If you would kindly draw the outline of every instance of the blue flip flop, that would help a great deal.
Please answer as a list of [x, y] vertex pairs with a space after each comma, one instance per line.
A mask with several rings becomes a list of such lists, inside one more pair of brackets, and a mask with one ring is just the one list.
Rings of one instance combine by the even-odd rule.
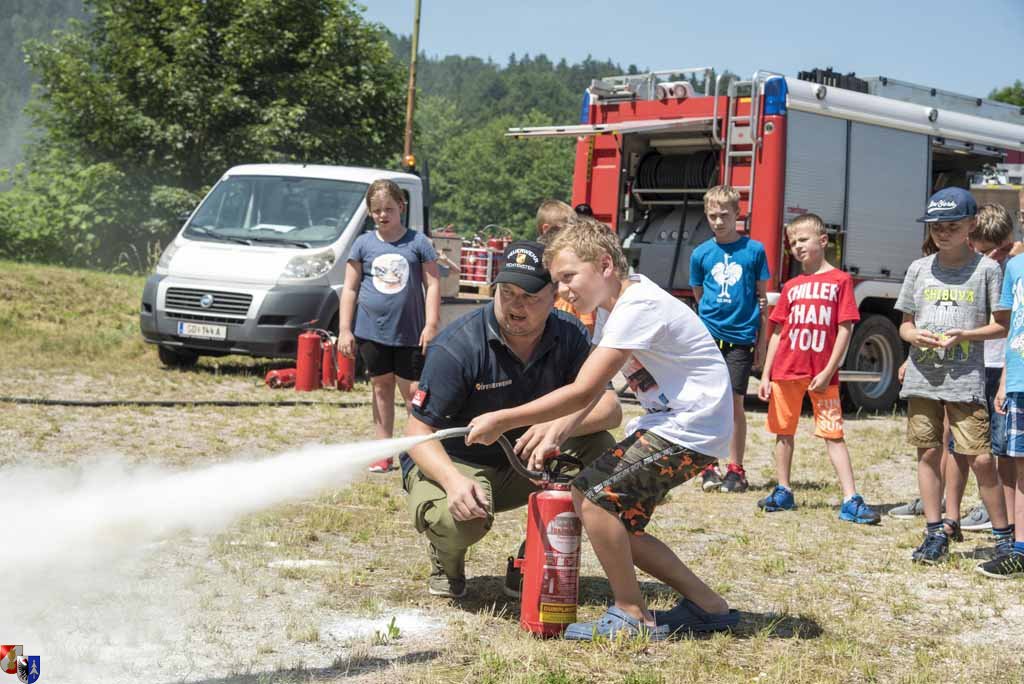
[[727, 613], [713, 614], [705, 611], [688, 599], [682, 598], [676, 606], [668, 611], [652, 611], [659, 627], [665, 626], [672, 635], [688, 633], [708, 633], [720, 631], [730, 631], [737, 626], [739, 619], [739, 612], [731, 608]]
[[620, 632], [625, 632], [627, 636], [632, 637], [644, 635], [649, 637], [653, 641], [661, 641], [668, 637], [670, 631], [668, 627], [660, 625], [653, 629], [645, 625], [640, 621], [613, 605], [609, 607], [603, 615], [593, 622], [573, 623], [568, 626], [564, 633], [564, 638], [568, 640], [580, 640], [591, 641], [596, 637], [615, 638]]

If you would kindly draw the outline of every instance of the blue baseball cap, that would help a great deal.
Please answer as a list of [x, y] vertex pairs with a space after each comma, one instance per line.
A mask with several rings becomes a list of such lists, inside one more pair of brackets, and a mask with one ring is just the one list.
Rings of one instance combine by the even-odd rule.
[[960, 187], [947, 187], [933, 194], [929, 200], [925, 215], [916, 220], [920, 222], [929, 223], [946, 222], [952, 222], [975, 216], [977, 212], [977, 204], [971, 193]]

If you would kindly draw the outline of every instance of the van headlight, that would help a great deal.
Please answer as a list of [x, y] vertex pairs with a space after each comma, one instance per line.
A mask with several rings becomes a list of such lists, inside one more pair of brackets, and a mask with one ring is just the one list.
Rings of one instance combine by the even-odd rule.
[[286, 265], [281, 275], [281, 279], [292, 280], [306, 280], [321, 277], [328, 273], [334, 265], [336, 258], [333, 251], [328, 250], [320, 253], [296, 255]]
[[156, 273], [162, 275], [167, 275], [170, 263], [179, 248], [176, 241], [172, 241], [164, 250], [161, 255], [156, 266]]

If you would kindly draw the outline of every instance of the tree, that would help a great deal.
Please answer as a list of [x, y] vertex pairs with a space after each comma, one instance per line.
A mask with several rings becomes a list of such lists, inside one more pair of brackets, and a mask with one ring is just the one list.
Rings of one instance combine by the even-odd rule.
[[21, 148], [29, 131], [29, 122], [22, 110], [29, 97], [33, 79], [22, 49], [23, 43], [30, 39], [44, 39], [56, 28], [63, 27], [69, 18], [83, 16], [82, 0], [6, 0], [0, 4], [0, 26], [4, 27], [4, 41], [0, 43], [0, 121], [5, 122], [0, 128], [0, 168], [11, 166], [21, 159]]
[[508, 229], [517, 237], [535, 237], [535, 213], [540, 202], [548, 198], [569, 199], [572, 177], [574, 140], [558, 139], [518, 140], [504, 137], [508, 127], [528, 125], [549, 125], [555, 121], [538, 111], [522, 116], [505, 115], [493, 119], [485, 125], [467, 130], [451, 139], [432, 166], [432, 189], [435, 195], [435, 216], [439, 224], [453, 223], [464, 233], [472, 233], [489, 224], [495, 224]]
[[[0, 217], [0, 255], [90, 264], [106, 264], [131, 247], [148, 252], [153, 242], [166, 242], [176, 226], [176, 214], [195, 205], [202, 194], [229, 166], [249, 162], [295, 161], [334, 164], [379, 165], [400, 147], [403, 116], [403, 74], [377, 27], [366, 23], [349, 0], [86, 0], [89, 22], [73, 21], [51, 44], [30, 40], [25, 49], [40, 82], [29, 110], [41, 132], [24, 165], [13, 174], [14, 189], [2, 199], [11, 214]], [[117, 190], [100, 212], [87, 193], [101, 177]], [[46, 188], [59, 188], [60, 197]]]
[[387, 156], [400, 139], [402, 120], [402, 74], [376, 29], [368, 25], [346, 0], [100, 0], [86, 0], [93, 17], [88, 25], [76, 22], [52, 44], [33, 42], [28, 45], [29, 62], [41, 77], [40, 95], [31, 113], [46, 131], [47, 143], [73, 147], [88, 162], [112, 162], [122, 170], [145, 176], [150, 182], [196, 190], [208, 185], [232, 163], [287, 160], [329, 163], [372, 164]]
[[989, 98], [998, 101], [1024, 107], [1024, 83], [1018, 79], [1010, 86], [994, 90], [990, 93]]

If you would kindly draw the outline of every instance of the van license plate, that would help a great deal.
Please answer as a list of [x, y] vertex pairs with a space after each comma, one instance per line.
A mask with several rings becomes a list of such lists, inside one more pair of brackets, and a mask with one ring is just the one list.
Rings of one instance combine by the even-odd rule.
[[178, 322], [178, 326], [177, 330], [179, 336], [208, 339], [222, 340], [226, 340], [227, 326], [184, 322]]

